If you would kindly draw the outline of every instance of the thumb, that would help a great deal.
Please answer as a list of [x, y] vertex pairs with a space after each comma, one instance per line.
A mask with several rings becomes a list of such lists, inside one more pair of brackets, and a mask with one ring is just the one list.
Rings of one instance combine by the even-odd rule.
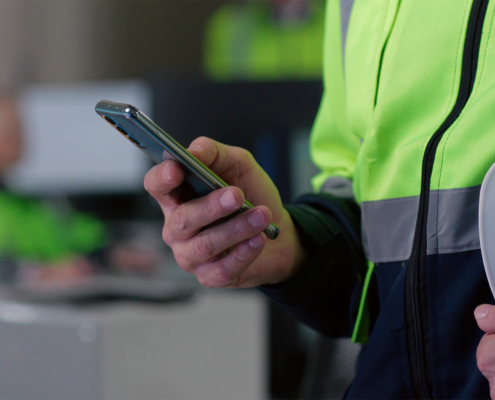
[[482, 304], [475, 309], [474, 314], [477, 322], [480, 329], [487, 333], [495, 333], [495, 306], [487, 304]]

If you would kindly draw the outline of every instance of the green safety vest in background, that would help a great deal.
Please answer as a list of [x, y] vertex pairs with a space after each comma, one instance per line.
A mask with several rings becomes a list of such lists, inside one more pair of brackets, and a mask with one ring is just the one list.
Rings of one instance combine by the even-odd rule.
[[0, 195], [0, 258], [8, 257], [16, 260], [20, 259], [30, 262], [55, 262], [77, 256], [85, 255], [95, 250], [102, 248], [106, 243], [106, 230], [102, 223], [90, 216], [71, 211], [66, 215], [62, 215], [46, 204], [37, 200], [24, 198], [1, 190]]
[[204, 53], [205, 72], [210, 77], [219, 81], [235, 79], [259, 80], [310, 79], [322, 79], [322, 57], [324, 14], [324, 0], [313, 0], [309, 3], [309, 15], [301, 21], [284, 22], [276, 21], [272, 13], [272, 6], [266, 2], [253, 1], [233, 2], [222, 5], [209, 21], [205, 32]]

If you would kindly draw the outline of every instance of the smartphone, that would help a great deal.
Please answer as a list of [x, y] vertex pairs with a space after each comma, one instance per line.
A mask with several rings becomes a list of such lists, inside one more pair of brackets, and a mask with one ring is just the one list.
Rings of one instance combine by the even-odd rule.
[[[199, 198], [213, 191], [228, 186], [226, 183], [190, 153], [174, 139], [137, 108], [131, 105], [102, 100], [98, 102], [95, 109], [97, 113], [131, 142], [149, 156], [154, 162], [158, 164], [167, 159], [172, 159], [181, 165], [185, 172], [185, 178], [184, 185], [188, 185]], [[281, 231], [275, 224], [271, 223], [264, 232], [271, 239], [276, 239]], [[246, 199], [241, 208], [229, 216], [230, 218], [253, 207]]]

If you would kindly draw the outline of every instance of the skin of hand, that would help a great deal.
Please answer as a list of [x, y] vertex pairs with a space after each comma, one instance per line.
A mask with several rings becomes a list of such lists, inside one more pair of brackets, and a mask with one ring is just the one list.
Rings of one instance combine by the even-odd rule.
[[485, 334], [478, 345], [477, 352], [477, 365], [483, 375], [488, 379], [490, 387], [490, 395], [492, 400], [495, 400], [495, 307], [488, 304], [484, 304], [476, 307], [474, 314], [479, 327]]
[[[240, 148], [225, 145], [201, 136], [192, 142], [188, 150], [203, 163], [231, 186], [219, 189], [203, 197], [183, 202], [184, 192], [180, 186], [184, 178], [184, 171], [175, 161], [166, 161], [152, 168], [147, 174], [144, 181], [145, 189], [159, 202], [165, 217], [163, 239], [172, 249], [177, 262], [186, 271], [194, 274], [204, 287], [251, 287], [282, 282], [294, 275], [303, 263], [306, 256], [290, 216], [283, 206], [278, 192], [274, 184], [248, 151]], [[241, 207], [245, 197], [256, 207], [226, 221], [222, 219]], [[277, 239], [271, 241], [262, 231], [273, 221], [282, 231]]]

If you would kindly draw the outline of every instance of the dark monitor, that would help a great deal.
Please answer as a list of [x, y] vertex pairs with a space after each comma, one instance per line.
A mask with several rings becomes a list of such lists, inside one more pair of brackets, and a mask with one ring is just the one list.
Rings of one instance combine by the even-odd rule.
[[321, 81], [242, 82], [233, 82], [221, 83], [200, 79], [180, 79], [165, 78], [155, 79], [152, 84], [154, 95], [154, 120], [165, 130], [186, 146], [198, 136], [207, 136], [224, 143], [248, 149], [272, 178], [278, 187], [284, 201], [289, 201], [293, 196], [295, 183], [290, 164], [299, 163], [292, 155], [291, 144], [301, 132], [307, 133], [312, 125], [321, 100], [322, 90]]

